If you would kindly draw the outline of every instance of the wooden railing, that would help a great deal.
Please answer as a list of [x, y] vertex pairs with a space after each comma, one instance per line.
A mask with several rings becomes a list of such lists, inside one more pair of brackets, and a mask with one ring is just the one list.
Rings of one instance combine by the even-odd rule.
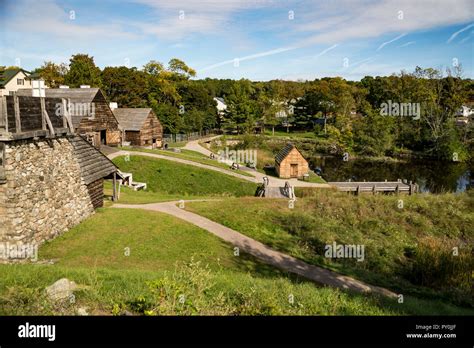
[[54, 137], [59, 134], [74, 133], [74, 129], [69, 111], [68, 110], [69, 101], [63, 98], [51, 98], [18, 96], [14, 95], [1, 97], [0, 108], [0, 140], [8, 140], [23, 139], [33, 137]]

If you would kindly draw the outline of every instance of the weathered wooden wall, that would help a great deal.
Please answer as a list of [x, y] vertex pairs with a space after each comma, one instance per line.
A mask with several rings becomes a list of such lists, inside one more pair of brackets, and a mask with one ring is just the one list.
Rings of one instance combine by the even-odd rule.
[[89, 134], [106, 130], [106, 140], [108, 145], [119, 145], [121, 141], [121, 133], [118, 126], [118, 123], [106, 100], [100, 91], [95, 97], [93, 101], [94, 105], [94, 114], [92, 118], [83, 117], [76, 131], [80, 134]]
[[[19, 110], [20, 114], [21, 128], [22, 132], [28, 131], [41, 130], [42, 126], [41, 102], [40, 98], [21, 96], [18, 99]], [[63, 128], [63, 118], [59, 108], [62, 104], [62, 99], [58, 98], [45, 98], [45, 109], [49, 117], [54, 128]], [[17, 132], [15, 119], [14, 96], [6, 96], [8, 124], [9, 132], [13, 133]]]
[[276, 165], [276, 169], [278, 174], [280, 178], [291, 178], [291, 164], [297, 164], [298, 173], [296, 177], [301, 177], [309, 172], [309, 167], [308, 163], [301, 154], [295, 147], [281, 162], [280, 165]]
[[94, 209], [96, 209], [103, 206], [103, 195], [104, 197], [103, 188], [103, 181], [105, 181], [101, 178], [87, 185], [88, 192]]

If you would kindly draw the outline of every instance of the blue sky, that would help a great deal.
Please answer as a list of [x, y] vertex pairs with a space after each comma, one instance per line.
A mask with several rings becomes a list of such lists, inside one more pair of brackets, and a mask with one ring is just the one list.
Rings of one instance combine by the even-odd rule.
[[416, 66], [440, 68], [444, 69], [458, 63], [462, 65], [465, 77], [474, 77], [474, 0], [334, 0], [309, 1], [273, 0], [103, 0], [0, 0], [0, 65], [20, 65], [27, 70], [39, 67], [44, 61], [67, 62], [73, 53], [87, 53], [93, 56], [98, 66], [135, 66], [140, 68], [151, 59], [166, 62], [175, 57], [183, 60], [198, 71], [197, 79], [207, 77], [260, 80], [281, 79], [294, 80], [338, 76], [357, 81], [364, 76], [389, 75], [403, 70], [412, 71]]

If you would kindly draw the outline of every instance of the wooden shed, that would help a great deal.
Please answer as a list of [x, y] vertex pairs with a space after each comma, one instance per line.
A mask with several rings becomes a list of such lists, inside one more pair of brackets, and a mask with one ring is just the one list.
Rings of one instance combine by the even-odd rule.
[[83, 138], [79, 136], [75, 136], [69, 139], [74, 149], [74, 155], [79, 165], [81, 172], [81, 176], [86, 186], [92, 204], [95, 210], [96, 209], [103, 206], [104, 194], [103, 187], [104, 179], [112, 179], [117, 171], [117, 168], [113, 162]]
[[[69, 100], [68, 107], [70, 116], [76, 133], [81, 135], [93, 145], [98, 148], [102, 145], [118, 146], [121, 142], [121, 134], [118, 122], [113, 113], [102, 91], [98, 88], [60, 88], [56, 89], [49, 88], [45, 89], [45, 98], [63, 98]], [[17, 93], [18, 96], [32, 96], [32, 89], [20, 89]]]
[[275, 168], [277, 173], [280, 178], [301, 178], [305, 174], [309, 173], [309, 167], [308, 163], [296, 147], [292, 143], [288, 143], [275, 157]]
[[153, 148], [162, 147], [163, 132], [163, 128], [160, 122], [151, 108], [117, 108], [112, 110], [119, 123], [120, 128], [123, 132], [122, 136], [123, 140], [135, 146], [149, 146]]

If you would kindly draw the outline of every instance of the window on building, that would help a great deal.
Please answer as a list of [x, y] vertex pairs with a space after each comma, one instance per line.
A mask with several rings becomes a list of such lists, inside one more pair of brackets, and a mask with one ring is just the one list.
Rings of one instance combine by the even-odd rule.
[[24, 79], [17, 78], [17, 85], [24, 85]]

